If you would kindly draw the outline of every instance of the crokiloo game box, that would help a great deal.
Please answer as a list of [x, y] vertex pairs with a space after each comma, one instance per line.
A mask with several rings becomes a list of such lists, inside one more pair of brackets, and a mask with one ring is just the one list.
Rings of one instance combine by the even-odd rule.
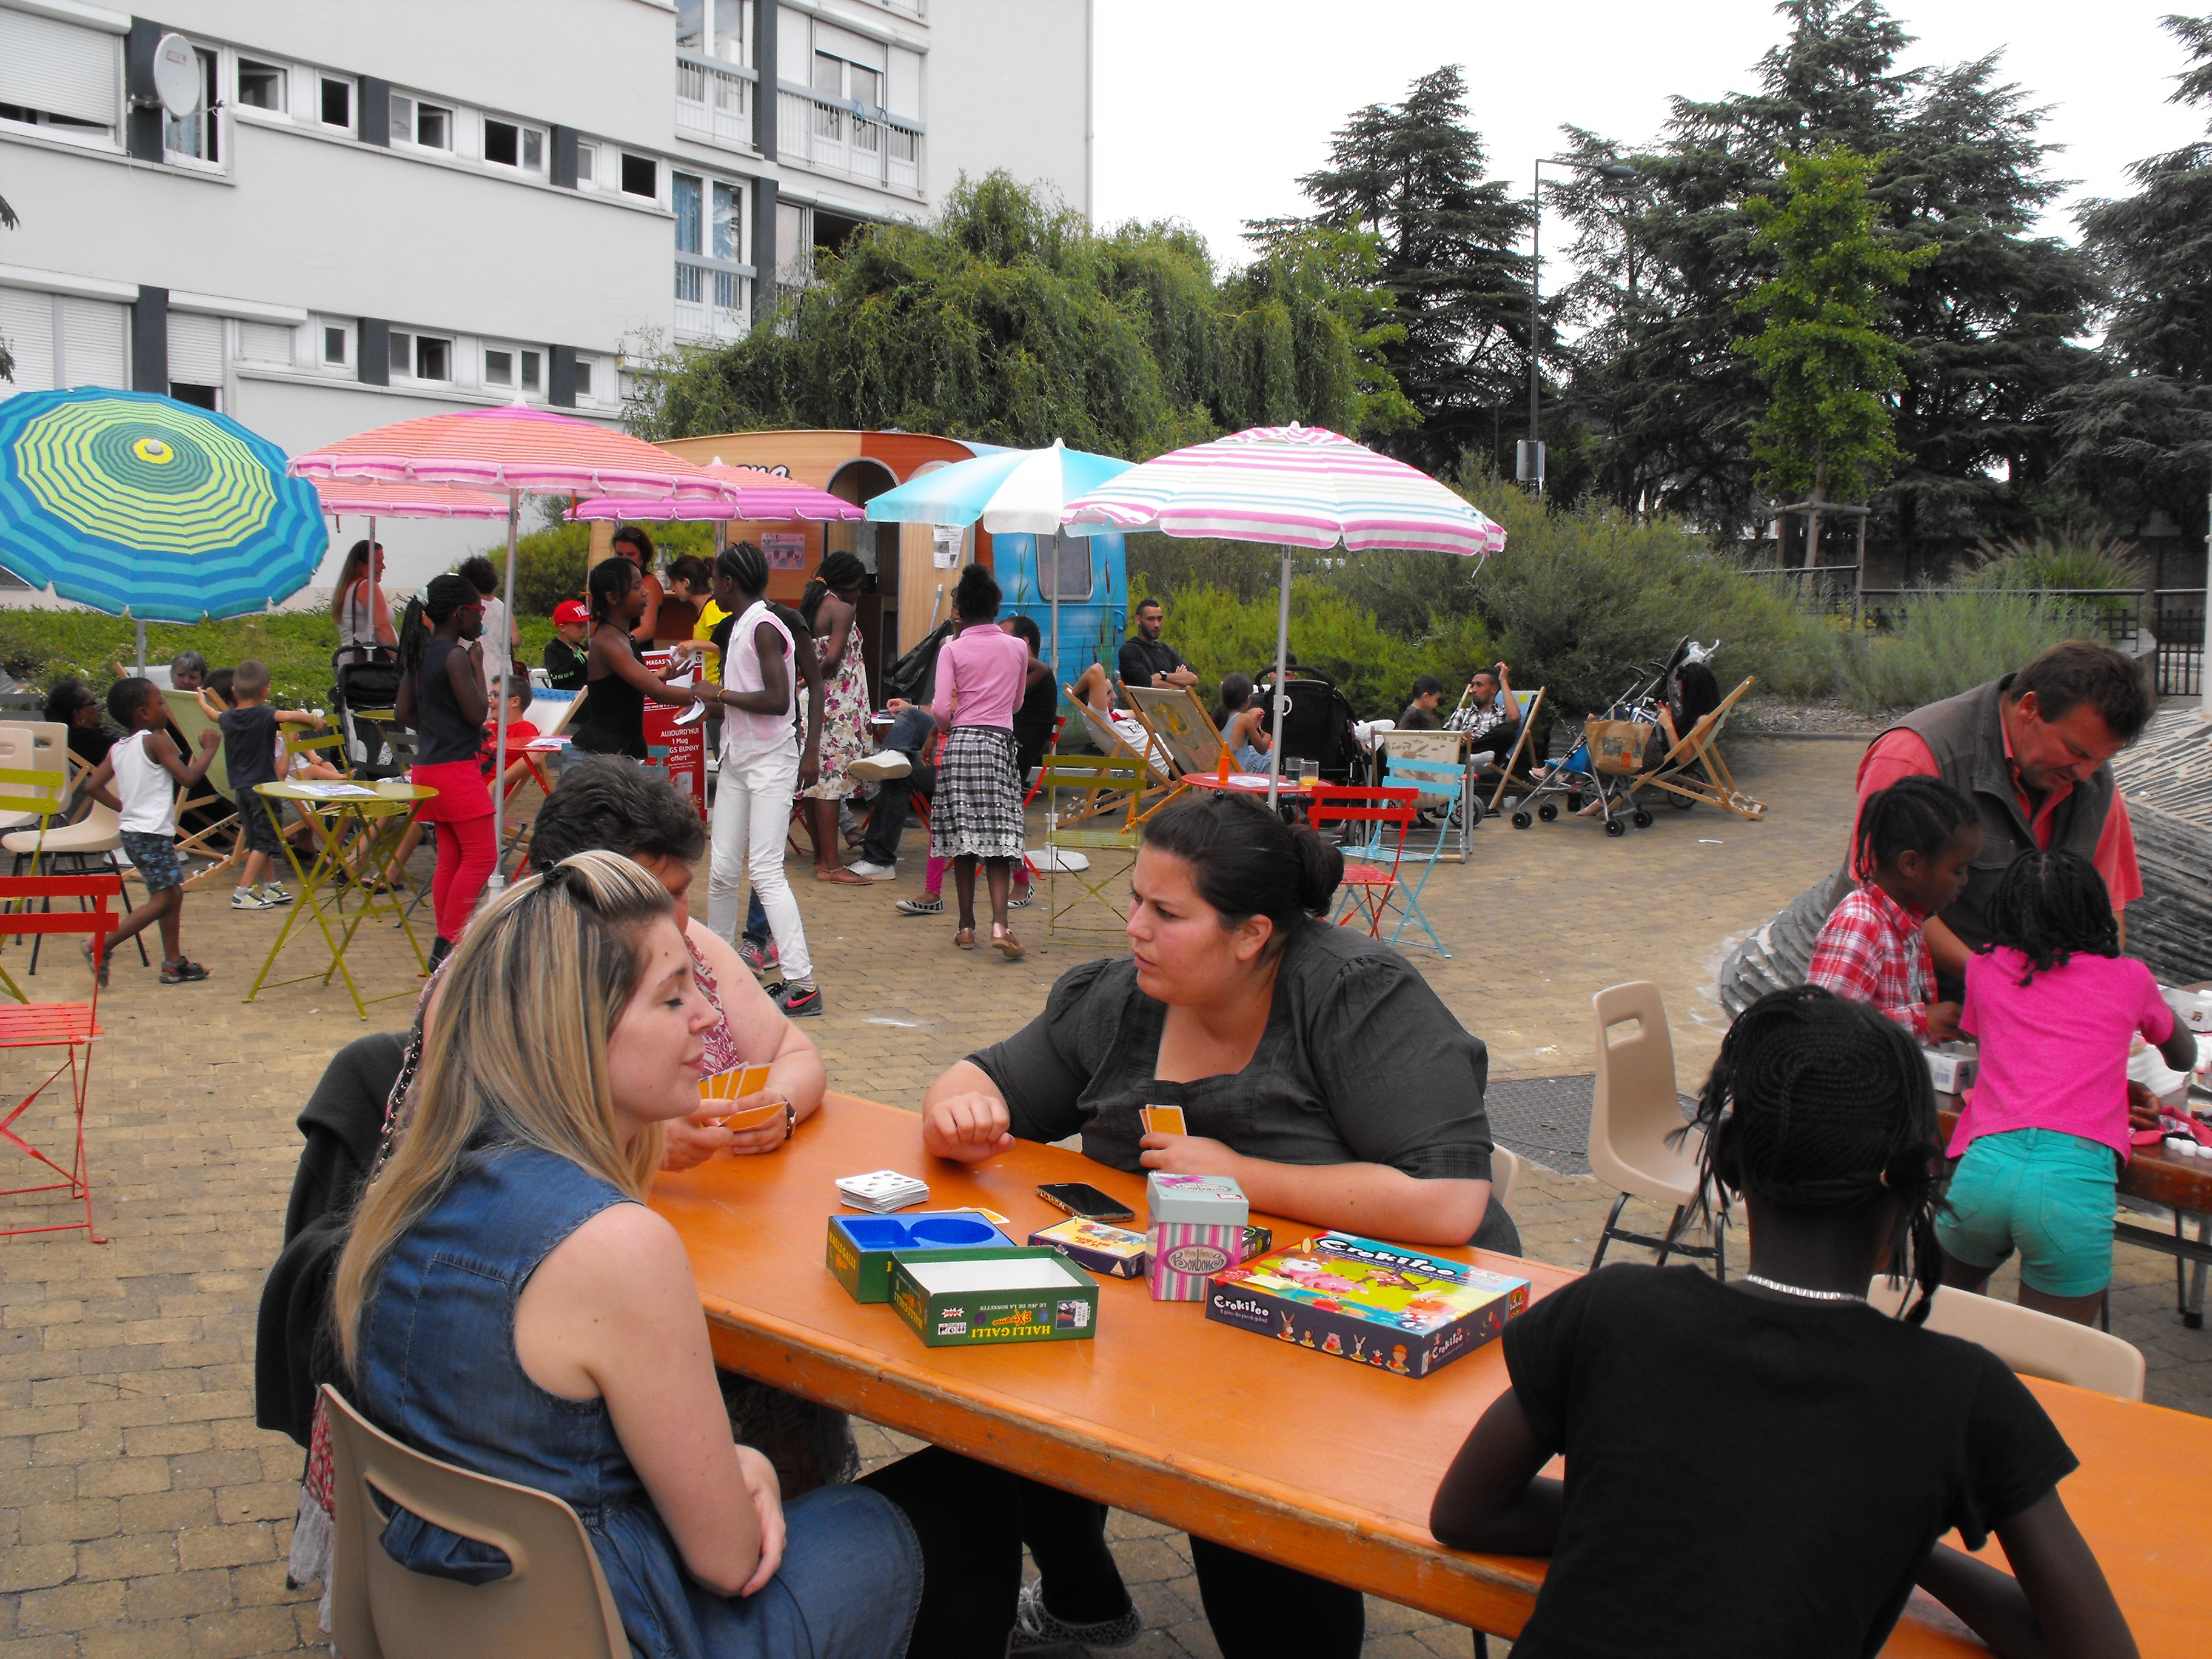
[[1404, 1248], [1332, 1231], [1214, 1273], [1207, 1289], [1206, 1317], [1399, 1375], [1422, 1377], [1494, 1339], [1528, 1305], [1528, 1282]]

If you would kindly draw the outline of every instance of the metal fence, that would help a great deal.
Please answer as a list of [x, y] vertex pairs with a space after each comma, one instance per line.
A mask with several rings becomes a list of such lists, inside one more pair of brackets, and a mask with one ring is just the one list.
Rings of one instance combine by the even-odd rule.
[[[2203, 587], [2002, 590], [2051, 602], [2054, 613], [2075, 636], [2104, 640], [2126, 649], [2143, 649], [2147, 640], [2154, 657], [2160, 696], [2197, 696], [2203, 685], [2206, 594]], [[1948, 596], [1962, 590], [1942, 588], [1864, 588], [1858, 586], [1859, 568], [1855, 563], [1811, 568], [1754, 567], [1741, 573], [1790, 590], [1807, 610], [1816, 615], [1850, 619], [1868, 633], [1881, 634], [1894, 629], [1908, 602]]]

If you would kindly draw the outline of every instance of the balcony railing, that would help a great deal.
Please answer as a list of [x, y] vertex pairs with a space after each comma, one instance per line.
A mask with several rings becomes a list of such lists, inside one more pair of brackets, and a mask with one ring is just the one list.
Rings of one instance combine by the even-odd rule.
[[741, 338], [750, 328], [753, 266], [680, 252], [675, 256], [675, 332], [682, 337], [724, 341]]
[[676, 58], [676, 125], [679, 132], [708, 143], [748, 151], [753, 150], [752, 105], [756, 72], [752, 70], [681, 52]]
[[787, 83], [778, 87], [778, 156], [903, 192], [920, 194], [923, 134], [918, 125], [857, 100], [834, 100]]

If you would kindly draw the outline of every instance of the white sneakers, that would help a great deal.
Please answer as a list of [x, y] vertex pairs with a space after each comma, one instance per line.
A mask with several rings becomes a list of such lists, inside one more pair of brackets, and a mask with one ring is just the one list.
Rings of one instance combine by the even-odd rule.
[[911, 770], [911, 763], [907, 755], [900, 750], [886, 750], [860, 757], [849, 763], [847, 769], [849, 775], [867, 781], [881, 781], [908, 775]]
[[845, 867], [855, 875], [872, 879], [891, 879], [896, 876], [896, 865], [881, 865], [862, 860], [849, 864]]

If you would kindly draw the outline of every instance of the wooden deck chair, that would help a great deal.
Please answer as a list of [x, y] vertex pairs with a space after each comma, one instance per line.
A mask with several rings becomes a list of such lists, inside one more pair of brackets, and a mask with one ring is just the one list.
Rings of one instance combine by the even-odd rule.
[[[1106, 925], [1087, 930], [1069, 919], [1093, 901], [1126, 927], [1127, 909], [1106, 890], [1109, 884], [1126, 877], [1141, 845], [1142, 831], [1136, 817], [1149, 771], [1137, 757], [1046, 755], [1039, 780], [1046, 796], [1045, 896], [1048, 934], [1101, 931]], [[1090, 828], [1071, 828], [1071, 816], [1057, 811], [1057, 796], [1062, 792], [1079, 793], [1088, 803], [1110, 799], [1116, 805], [1091, 811]], [[1096, 823], [1105, 811], [1121, 811], [1121, 823], [1109, 828]], [[1075, 891], [1062, 902], [1062, 879]]]
[[[65, 1052], [50, 1072], [0, 1116], [0, 1157], [12, 1149], [60, 1179], [34, 1179], [35, 1184], [0, 1190], [0, 1200], [44, 1194], [64, 1194], [45, 1201], [82, 1204], [83, 1219], [0, 1229], [0, 1236], [83, 1230], [93, 1243], [105, 1243], [94, 1230], [84, 1135], [84, 1112], [89, 1081], [91, 1044], [102, 1035], [96, 1018], [100, 963], [104, 963], [106, 939], [122, 919], [108, 904], [121, 896], [121, 883], [112, 873], [0, 878], [0, 905], [10, 910], [9, 927], [34, 933], [85, 934], [94, 957], [88, 1002], [31, 1004], [0, 1010], [0, 1049], [60, 1048]], [[43, 1151], [16, 1127], [41, 1094], [65, 1074], [69, 1077], [74, 1119], [72, 1151]], [[96, 908], [30, 913], [29, 906], [58, 898], [96, 900]]]
[[1516, 767], [1528, 787], [1533, 787], [1532, 763], [1540, 763], [1541, 758], [1534, 755], [1530, 747], [1538, 713], [1545, 700], [1547, 688], [1539, 687], [1531, 691], [1514, 693], [1521, 702], [1522, 717], [1515, 742], [1509, 755], [1492, 763], [1498, 781], [1486, 805], [1486, 811], [1495, 815], [1507, 787], [1511, 784]]
[[[175, 853], [185, 868], [194, 856], [214, 860], [206, 868], [188, 876], [182, 884], [186, 892], [213, 881], [243, 857], [242, 834], [228, 778], [225, 756], [220, 744], [201, 783], [178, 801], [179, 827]], [[184, 738], [180, 757], [189, 765], [197, 751], [200, 733], [216, 726], [201, 704], [197, 693], [170, 689], [161, 691], [172, 721]], [[197, 810], [216, 815], [216, 821], [199, 830], [187, 829], [183, 821], [184, 814]], [[216, 844], [228, 836], [228, 848]]]
[[1629, 787], [1626, 798], [1632, 805], [1644, 805], [1633, 799], [1638, 791], [1647, 787], [1666, 793], [1676, 805], [1686, 807], [1703, 800], [1739, 817], [1754, 821], [1764, 817], [1765, 804], [1741, 793], [1717, 747], [1717, 739], [1733, 708], [1752, 686], [1755, 677], [1747, 677], [1717, 708], [1698, 720], [1689, 732], [1681, 736], [1656, 768], [1636, 779]]
[[1135, 816], [1153, 796], [1164, 799], [1173, 792], [1174, 785], [1156, 763], [1139, 752], [1120, 731], [1075, 696], [1072, 688], [1063, 687], [1064, 701], [1079, 714], [1091, 740], [1106, 759], [1128, 762], [1136, 768], [1136, 799], [1133, 805], [1122, 799], [1123, 790], [1102, 785], [1078, 807], [1059, 814], [1059, 822], [1065, 823], [1107, 815], [1127, 809], [1131, 823]]

